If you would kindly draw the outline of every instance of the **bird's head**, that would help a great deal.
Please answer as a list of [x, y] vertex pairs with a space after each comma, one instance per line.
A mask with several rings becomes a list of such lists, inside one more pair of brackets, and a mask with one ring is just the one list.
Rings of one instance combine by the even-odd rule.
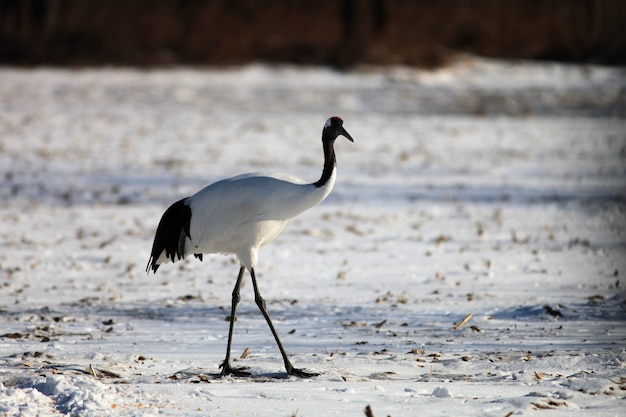
[[343, 136], [352, 142], [354, 142], [353, 138], [350, 135], [343, 127], [343, 121], [340, 117], [334, 116], [329, 118], [326, 122], [324, 126], [323, 133], [323, 140], [335, 140], [339, 135]]

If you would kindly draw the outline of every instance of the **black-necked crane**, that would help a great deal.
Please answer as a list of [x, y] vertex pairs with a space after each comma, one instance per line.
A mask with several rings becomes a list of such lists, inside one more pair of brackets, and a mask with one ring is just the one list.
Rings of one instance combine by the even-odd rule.
[[343, 126], [343, 119], [331, 116], [325, 123], [322, 133], [324, 160], [322, 175], [318, 181], [310, 183], [289, 175], [257, 173], [245, 174], [222, 180], [208, 186], [190, 197], [184, 198], [173, 204], [165, 211], [159, 223], [146, 270], [156, 272], [161, 264], [181, 260], [191, 254], [202, 260], [202, 255], [216, 253], [235, 254], [239, 261], [240, 268], [232, 294], [229, 334], [225, 359], [220, 367], [222, 376], [229, 374], [240, 376], [249, 375], [245, 370], [231, 367], [230, 357], [236, 308], [240, 300], [240, 287], [245, 270], [250, 271], [256, 303], [267, 323], [279, 348], [288, 375], [307, 377], [318, 375], [294, 367], [289, 360], [271, 320], [264, 300], [258, 288], [255, 272], [259, 249], [279, 235], [289, 220], [324, 200], [332, 190], [336, 177], [336, 159], [334, 149], [335, 140], [340, 135], [354, 141]]

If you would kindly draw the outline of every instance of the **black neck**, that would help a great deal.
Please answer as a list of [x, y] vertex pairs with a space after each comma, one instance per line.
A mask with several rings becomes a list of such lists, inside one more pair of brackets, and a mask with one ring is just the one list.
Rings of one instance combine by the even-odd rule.
[[318, 181], [313, 184], [317, 187], [323, 187], [328, 181], [331, 177], [334, 169], [336, 166], [336, 159], [334, 149], [334, 139], [330, 140], [323, 140], [324, 164], [322, 175]]

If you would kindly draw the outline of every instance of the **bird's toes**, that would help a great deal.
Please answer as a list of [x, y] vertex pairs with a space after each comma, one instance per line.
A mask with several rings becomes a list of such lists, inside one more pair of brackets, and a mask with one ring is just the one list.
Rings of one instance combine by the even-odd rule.
[[240, 367], [236, 368], [232, 367], [228, 364], [223, 364], [219, 367], [222, 369], [221, 372], [221, 376], [223, 377], [227, 375], [232, 375], [238, 377], [249, 377], [252, 375], [251, 373], [246, 371], [249, 367]]
[[320, 375], [319, 373], [306, 371], [304, 369], [296, 368], [291, 367], [293, 368], [289, 369], [288, 370], [288, 375], [303, 378], [309, 378], [316, 377]]

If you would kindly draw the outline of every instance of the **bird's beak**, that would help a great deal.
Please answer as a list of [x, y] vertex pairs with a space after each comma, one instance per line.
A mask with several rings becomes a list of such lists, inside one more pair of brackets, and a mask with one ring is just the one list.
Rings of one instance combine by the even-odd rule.
[[353, 138], [350, 135], [343, 127], [341, 127], [339, 133], [341, 135], [348, 139], [349, 141], [354, 142]]

